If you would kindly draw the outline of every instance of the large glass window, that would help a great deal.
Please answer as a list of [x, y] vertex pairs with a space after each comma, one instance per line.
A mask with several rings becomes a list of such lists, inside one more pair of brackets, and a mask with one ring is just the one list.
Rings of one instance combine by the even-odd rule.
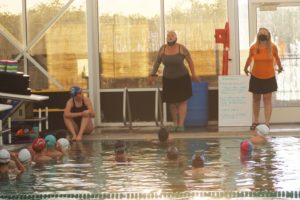
[[187, 47], [191, 53], [195, 66], [196, 72], [198, 75], [205, 76], [211, 75], [215, 76], [219, 74], [221, 67], [220, 65], [222, 57], [217, 55], [222, 55], [222, 52], [216, 53], [223, 48], [215, 44], [215, 29], [224, 27], [227, 20], [227, 0], [197, 0], [193, 1], [177, 0], [165, 0], [165, 16], [166, 30], [176, 30], [178, 34], [178, 41]]
[[246, 61], [249, 54], [249, 27], [248, 8], [248, 0], [240, 0], [238, 1], [239, 13], [239, 34], [240, 54], [240, 72], [241, 74], [245, 74], [244, 71], [244, 66]]
[[[30, 86], [33, 89], [69, 89], [71, 85], [79, 85], [83, 87], [87, 87], [87, 80], [86, 76], [88, 67], [87, 56], [86, 12], [86, 0], [80, 0], [71, 1], [67, 0], [42, 0], [44, 1], [29, 0], [25, 1], [27, 10], [22, 11], [22, 0], [0, 0], [0, 59], [14, 59], [19, 61], [19, 70], [29, 74], [31, 79]], [[27, 22], [22, 17], [24, 12], [27, 14]]]
[[[282, 64], [284, 68], [284, 73], [277, 76], [278, 87], [278, 91], [276, 93], [275, 106], [283, 106], [287, 107], [292, 106], [300, 106], [300, 97], [299, 93], [300, 87], [299, 77], [300, 71], [299, 67], [300, 61], [299, 62], [300, 48], [300, 24], [299, 20], [300, 14], [300, 6], [292, 5], [294, 6], [260, 6], [257, 10], [257, 28], [264, 27], [269, 28], [273, 40], [278, 47], [279, 51], [279, 55], [281, 59]], [[288, 30], [287, 27], [287, 22], [292, 25]]]
[[160, 1], [158, 0], [151, 1], [145, 0], [113, 0], [109, 1], [105, 0], [99, 0], [99, 12], [100, 46], [101, 84], [101, 88], [112, 88], [135, 87], [147, 87], [146, 77], [147, 77], [155, 58], [156, 53], [160, 46]]
[[[76, 0], [66, 9], [64, 9], [67, 1], [60, 1], [52, 0], [42, 1], [28, 0], [28, 29], [29, 43], [37, 38], [37, 36], [42, 35], [33, 46], [30, 46], [30, 54], [48, 73], [48, 75], [52, 77], [60, 83], [65, 89], [69, 89], [71, 85], [79, 85], [85, 88], [87, 87], [86, 72], [88, 68], [87, 60], [86, 19], [86, 7], [85, 0]], [[29, 62], [29, 74], [34, 81], [30, 81], [35, 85], [31, 87], [39, 89], [57, 89], [57, 85], [48, 79]], [[45, 15], [45, 11], [50, 14]], [[49, 23], [52, 19], [53, 23]]]
[[21, 48], [22, 44], [22, 29], [21, 22], [22, 16], [21, 18], [22, 10], [22, 1], [20, 0], [9, 0], [11, 1], [4, 0], [0, 0], [0, 59], [13, 59], [17, 55], [18, 51], [15, 45], [16, 45]]
[[[149, 87], [147, 83], [147, 77], [155, 60], [157, 52], [164, 38], [159, 37], [161, 32], [160, 27], [166, 27], [163, 33], [170, 29], [178, 31], [178, 41], [186, 46], [191, 52], [196, 68], [196, 74], [204, 76], [215, 76], [219, 74], [222, 52], [218, 53], [218, 45], [216, 45], [214, 36], [216, 28], [223, 28], [227, 19], [227, 0], [199, 0], [193, 1], [175, 0], [164, 0], [165, 16], [162, 16], [160, 12], [160, 1], [136, 0], [130, 0], [126, 1], [116, 0], [109, 1], [99, 0], [100, 53], [101, 59], [101, 88], [136, 87]], [[165, 24], [161, 24], [161, 17], [165, 18]]]

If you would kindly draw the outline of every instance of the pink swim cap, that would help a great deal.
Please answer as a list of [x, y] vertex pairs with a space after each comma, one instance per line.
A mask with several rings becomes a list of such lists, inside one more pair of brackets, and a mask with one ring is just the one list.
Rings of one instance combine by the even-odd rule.
[[245, 140], [241, 142], [240, 145], [240, 150], [244, 152], [251, 152], [252, 151], [254, 146], [253, 146], [252, 142], [249, 141], [249, 140]]

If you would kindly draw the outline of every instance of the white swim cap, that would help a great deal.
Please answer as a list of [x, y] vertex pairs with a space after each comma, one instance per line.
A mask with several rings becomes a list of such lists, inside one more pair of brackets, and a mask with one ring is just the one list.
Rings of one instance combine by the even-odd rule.
[[256, 126], [256, 132], [261, 135], [265, 135], [269, 134], [270, 130], [268, 126], [264, 124], [259, 124], [261, 125]]
[[68, 140], [65, 138], [61, 138], [56, 142], [61, 145], [62, 150], [65, 151], [69, 148], [70, 144]]
[[29, 162], [31, 159], [31, 154], [28, 149], [23, 149], [19, 151], [18, 156], [19, 160], [23, 163]]
[[9, 151], [8, 151], [5, 149], [1, 149], [0, 152], [0, 163], [4, 164], [9, 162], [11, 158]]

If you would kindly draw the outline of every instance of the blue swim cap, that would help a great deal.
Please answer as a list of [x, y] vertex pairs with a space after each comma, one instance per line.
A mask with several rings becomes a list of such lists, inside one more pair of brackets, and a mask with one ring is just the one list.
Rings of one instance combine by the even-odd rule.
[[72, 88], [71, 86], [70, 93], [71, 97], [75, 97], [81, 90], [82, 89], [78, 86], [73, 86]]
[[56, 138], [52, 135], [48, 135], [45, 137], [46, 145], [47, 143], [47, 148], [54, 148], [56, 143]]
[[254, 147], [251, 141], [247, 140], [245, 140], [241, 142], [240, 145], [240, 150], [244, 152], [253, 152], [251, 151], [255, 148]]

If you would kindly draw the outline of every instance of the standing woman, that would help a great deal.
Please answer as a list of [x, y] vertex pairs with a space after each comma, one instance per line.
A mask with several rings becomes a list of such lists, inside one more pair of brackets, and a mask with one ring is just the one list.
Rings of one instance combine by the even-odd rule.
[[190, 54], [186, 47], [184, 45], [177, 43], [177, 36], [174, 30], [167, 33], [167, 44], [162, 45], [158, 53], [158, 55], [152, 71], [150, 75], [150, 81], [153, 81], [153, 77], [157, 76], [156, 74], [161, 62], [165, 65], [164, 66], [162, 81], [163, 86], [162, 97], [163, 101], [169, 104], [171, 115], [175, 126], [171, 128], [171, 131], [176, 132], [184, 132], [184, 123], [187, 111], [187, 101], [192, 95], [191, 77], [187, 68], [184, 63], [184, 59], [187, 61], [192, 78], [192, 80], [198, 80], [195, 73], [194, 64]]
[[[247, 75], [251, 74], [249, 86], [249, 91], [253, 93], [253, 110], [254, 120], [250, 129], [254, 131], [259, 122], [259, 114], [261, 97], [263, 97], [264, 109], [265, 123], [268, 127], [270, 125], [270, 121], [272, 110], [272, 92], [277, 91], [277, 83], [275, 75], [275, 63], [278, 67], [277, 72], [281, 73], [283, 70], [280, 59], [278, 55], [278, 51], [277, 46], [273, 43], [271, 39], [271, 35], [268, 29], [264, 28], [260, 28], [257, 34], [256, 41], [250, 48], [249, 55], [245, 65], [244, 70]], [[248, 69], [253, 60], [253, 66], [251, 72]]]

